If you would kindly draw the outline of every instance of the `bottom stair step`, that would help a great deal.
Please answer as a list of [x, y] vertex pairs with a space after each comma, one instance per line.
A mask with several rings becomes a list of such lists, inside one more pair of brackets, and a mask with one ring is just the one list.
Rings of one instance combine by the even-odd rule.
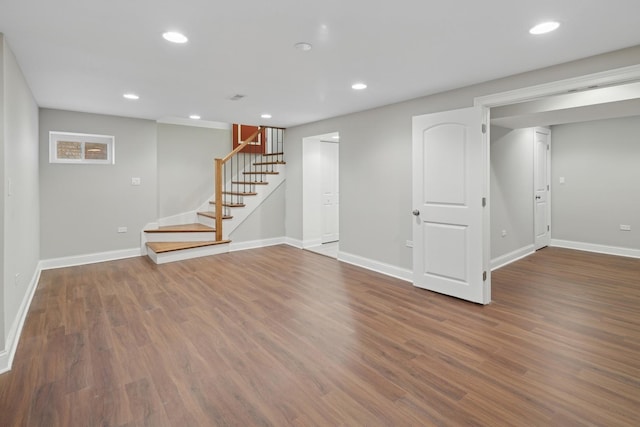
[[188, 249], [190, 249], [229, 243], [231, 240], [224, 240], [220, 241], [212, 241], [190, 242], [148, 242], [147, 247], [157, 254]]
[[206, 232], [214, 232], [216, 229], [202, 224], [196, 223], [192, 223], [190, 224], [185, 224], [166, 226], [161, 226], [156, 229], [149, 230], [145, 230], [145, 233], [172, 233], [181, 232], [185, 233]]

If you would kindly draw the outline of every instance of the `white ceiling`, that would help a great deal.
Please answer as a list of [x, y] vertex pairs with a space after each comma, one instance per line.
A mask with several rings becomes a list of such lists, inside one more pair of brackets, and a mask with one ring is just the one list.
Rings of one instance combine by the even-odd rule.
[[[118, 0], [104, 1], [70, 0], [0, 0], [0, 29], [12, 49], [40, 106], [160, 120], [183, 118], [195, 113], [210, 121], [268, 124], [286, 127], [379, 106], [640, 44], [640, 1], [636, 0], [542, 0], [525, 2], [512, 0], [456, 1], [400, 0], [375, 2], [367, 1], [241, 0], [222, 2], [207, 0]], [[531, 36], [527, 30], [536, 23], [551, 19], [562, 22], [559, 31], [543, 36]], [[181, 31], [191, 39], [184, 45], [168, 44], [160, 35], [167, 30]], [[293, 44], [303, 41], [314, 45], [310, 52], [295, 50]], [[137, 92], [141, 98], [136, 102], [122, 99], [123, 92]], [[350, 86], [360, 80], [370, 86], [364, 91], [353, 91]], [[234, 94], [247, 95], [242, 101], [229, 101]], [[273, 119], [260, 119], [261, 113], [272, 113]]]

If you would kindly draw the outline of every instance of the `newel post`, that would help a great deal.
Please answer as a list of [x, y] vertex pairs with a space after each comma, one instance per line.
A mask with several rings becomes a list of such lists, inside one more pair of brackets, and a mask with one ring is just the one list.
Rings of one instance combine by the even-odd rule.
[[216, 241], [221, 241], [223, 236], [222, 225], [222, 215], [223, 209], [222, 202], [223, 204], [222, 197], [223, 175], [222, 171], [223, 167], [223, 159], [215, 159], [215, 179], [214, 183], [215, 193], [215, 223]]

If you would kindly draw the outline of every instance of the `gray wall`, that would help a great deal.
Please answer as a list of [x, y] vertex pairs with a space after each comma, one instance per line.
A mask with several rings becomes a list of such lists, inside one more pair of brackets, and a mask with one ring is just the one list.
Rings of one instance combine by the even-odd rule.
[[285, 210], [285, 195], [286, 183], [283, 183], [254, 211], [247, 218], [238, 228], [231, 233], [230, 238], [233, 243], [237, 243], [281, 237], [285, 235], [285, 224], [284, 220]]
[[[491, 230], [491, 258], [494, 259], [512, 252], [534, 244], [534, 219], [533, 162], [533, 128], [511, 130], [496, 126], [491, 126], [490, 159]], [[502, 236], [502, 230], [506, 231], [506, 236]]]
[[38, 108], [16, 60], [6, 43], [0, 34], [0, 78], [2, 85], [0, 92], [0, 154], [2, 174], [2, 186], [0, 191], [3, 199], [1, 208], [3, 243], [1, 262], [2, 278], [2, 296], [0, 308], [3, 312], [0, 331], [2, 344], [10, 344], [5, 340], [13, 340], [19, 319], [19, 310], [27, 297], [29, 286], [36, 273], [40, 250], [39, 239], [38, 124]]
[[[6, 338], [5, 327], [7, 314], [5, 308], [5, 289], [8, 284], [4, 278], [4, 261], [5, 233], [4, 210], [6, 194], [5, 189], [5, 156], [4, 152], [5, 142], [5, 67], [5, 51], [7, 50], [3, 35], [0, 32], [0, 197], [0, 227], [0, 233], [2, 236], [3, 243], [0, 247], [0, 278], [2, 278], [2, 283], [0, 283], [0, 353], [6, 349]], [[0, 369], [2, 368], [0, 363]]]
[[[635, 249], [640, 249], [640, 116], [552, 126], [553, 141], [551, 146], [552, 220], [552, 235], [553, 239]], [[620, 224], [632, 225], [632, 231], [619, 231]], [[565, 178], [565, 184], [559, 184], [560, 176]]]
[[[45, 259], [140, 248], [140, 231], [144, 225], [157, 219], [157, 125], [154, 121], [48, 109], [40, 109], [40, 120], [41, 250], [41, 258]], [[48, 157], [49, 131], [58, 131], [110, 135], [115, 136], [115, 165], [50, 164]], [[131, 186], [131, 177], [141, 177], [141, 186]], [[116, 233], [119, 226], [128, 226], [128, 233]]]
[[561, 65], [392, 105], [291, 128], [285, 134], [285, 145], [287, 164], [286, 224], [287, 236], [302, 241], [302, 138], [335, 131], [340, 133], [340, 218], [341, 232], [340, 251], [411, 270], [412, 262], [411, 250], [405, 247], [405, 241], [411, 238], [411, 143], [411, 119], [416, 115], [471, 106], [476, 97], [636, 64], [640, 62], [640, 47], [635, 47]]
[[158, 214], [160, 218], [194, 210], [213, 195], [214, 159], [224, 157], [232, 150], [231, 130], [216, 129], [167, 124], [158, 124], [158, 131], [157, 165], [158, 171]]

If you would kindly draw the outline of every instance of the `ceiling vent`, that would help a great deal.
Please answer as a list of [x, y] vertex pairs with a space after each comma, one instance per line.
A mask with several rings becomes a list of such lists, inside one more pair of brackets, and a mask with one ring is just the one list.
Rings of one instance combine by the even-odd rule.
[[237, 101], [242, 99], [246, 96], [241, 94], [237, 94], [228, 99], [233, 101]]

